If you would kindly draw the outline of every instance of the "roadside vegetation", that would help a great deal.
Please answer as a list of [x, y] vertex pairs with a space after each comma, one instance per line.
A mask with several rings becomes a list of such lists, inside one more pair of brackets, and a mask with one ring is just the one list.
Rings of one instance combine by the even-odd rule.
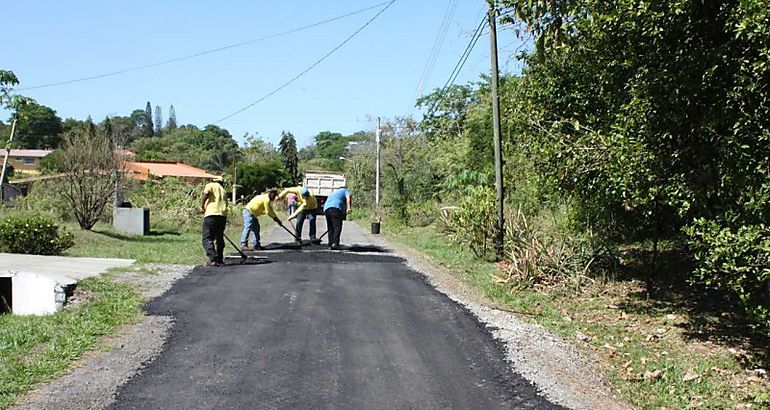
[[495, 307], [512, 312], [522, 320], [539, 324], [570, 341], [599, 361], [606, 373], [608, 381], [621, 398], [637, 408], [661, 409], [704, 408], [770, 408], [770, 382], [761, 370], [767, 367], [769, 338], [751, 329], [750, 325], [739, 318], [721, 296], [711, 293], [695, 294], [682, 279], [689, 267], [680, 265], [675, 255], [669, 255], [660, 267], [670, 278], [666, 293], [654, 298], [647, 298], [644, 282], [632, 273], [641, 266], [632, 254], [619, 275], [611, 280], [586, 279], [578, 289], [574, 282], [512, 289], [502, 273], [510, 269], [507, 264], [479, 261], [470, 249], [452, 242], [432, 226], [422, 228], [391, 225], [384, 230], [390, 239], [423, 252], [436, 262], [448, 268], [459, 278], [483, 291]]
[[82, 295], [88, 298], [87, 302], [67, 307], [54, 315], [42, 316], [30, 316], [0, 315], [0, 408], [7, 408], [36, 385], [62, 374], [71, 364], [85, 353], [98, 347], [100, 337], [112, 334], [121, 325], [138, 321], [141, 317], [141, 307], [144, 302], [136, 292], [127, 285], [115, 283], [108, 277], [89, 278], [78, 283]]
[[[501, 22], [532, 40], [533, 48], [500, 59], [520, 59], [524, 71], [500, 77], [500, 104], [504, 160], [505, 238], [500, 255], [495, 251], [495, 184], [490, 77], [467, 84], [452, 84], [422, 96], [415, 104], [425, 113], [420, 120], [409, 117], [384, 119], [381, 141], [381, 202], [375, 207], [375, 131], [369, 130], [346, 135], [331, 131], [320, 131], [312, 145], [298, 149], [291, 131], [282, 132], [278, 148], [258, 136], [245, 136], [241, 147], [225, 128], [178, 125], [173, 106], [164, 125], [160, 107], [149, 104], [125, 116], [112, 116], [101, 121], [60, 119], [53, 110], [12, 92], [18, 80], [11, 71], [0, 70], [0, 102], [19, 120], [20, 138], [13, 143], [20, 148], [57, 147], [44, 166], [44, 173], [74, 173], [66, 163], [67, 141], [84, 132], [110, 137], [114, 147], [130, 148], [141, 160], [179, 160], [232, 178], [236, 168], [239, 201], [270, 187], [296, 184], [305, 169], [345, 171], [357, 214], [454, 269], [500, 304], [563, 335], [602, 359], [613, 386], [626, 400], [641, 408], [769, 408], [770, 248], [770, 11], [765, 0], [698, 1], [500, 0]], [[124, 200], [151, 209], [154, 236], [127, 239], [108, 229], [110, 204], [99, 209], [95, 226], [77, 220], [55, 182], [42, 182], [3, 213], [29, 212], [48, 217], [75, 234], [71, 255], [128, 257], [147, 262], [159, 260], [193, 264], [200, 254], [195, 209], [199, 187], [168, 180], [127, 185]], [[114, 175], [107, 165], [95, 165], [88, 177]], [[5, 141], [11, 127], [0, 121], [0, 135]], [[236, 209], [230, 220], [241, 221]]]

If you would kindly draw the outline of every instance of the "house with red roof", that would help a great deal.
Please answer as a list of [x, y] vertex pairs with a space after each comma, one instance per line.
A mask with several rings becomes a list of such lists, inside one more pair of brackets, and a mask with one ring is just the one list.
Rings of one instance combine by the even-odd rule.
[[175, 177], [193, 182], [210, 179], [216, 176], [205, 171], [205, 170], [179, 162], [171, 161], [138, 161], [128, 162], [124, 162], [125, 175], [130, 178], [142, 180], [158, 180], [167, 177]]

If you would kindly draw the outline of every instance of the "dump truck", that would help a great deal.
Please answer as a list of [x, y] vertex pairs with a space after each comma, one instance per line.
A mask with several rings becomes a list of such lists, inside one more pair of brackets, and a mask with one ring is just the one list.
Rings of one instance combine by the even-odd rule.
[[324, 171], [307, 171], [304, 176], [303, 181], [303, 186], [309, 189], [310, 192], [317, 198], [319, 207], [316, 211], [317, 214], [322, 214], [324, 205], [329, 195], [336, 189], [346, 186], [346, 179], [343, 173]]

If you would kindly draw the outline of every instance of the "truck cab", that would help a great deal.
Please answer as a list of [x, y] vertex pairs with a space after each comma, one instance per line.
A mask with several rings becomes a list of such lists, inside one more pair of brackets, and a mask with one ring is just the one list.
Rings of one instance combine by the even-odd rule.
[[324, 171], [307, 171], [303, 178], [303, 186], [307, 188], [315, 196], [318, 201], [318, 207], [315, 214], [322, 214], [324, 205], [329, 195], [335, 190], [346, 186], [346, 179], [344, 174], [340, 173]]

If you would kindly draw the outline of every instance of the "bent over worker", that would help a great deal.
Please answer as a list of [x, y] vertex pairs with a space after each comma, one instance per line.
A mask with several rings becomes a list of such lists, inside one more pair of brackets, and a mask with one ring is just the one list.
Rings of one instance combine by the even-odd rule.
[[278, 194], [277, 189], [270, 189], [268, 193], [255, 196], [244, 208], [242, 213], [243, 219], [243, 229], [240, 244], [242, 250], [249, 250], [248, 245], [250, 233], [254, 233], [255, 241], [254, 250], [260, 250], [265, 249], [261, 246], [260, 239], [260, 227], [258, 217], [262, 215], [266, 215], [273, 219], [278, 225], [283, 226], [282, 221], [276, 216], [271, 203], [277, 198]]
[[332, 192], [328, 197], [324, 205], [324, 213], [326, 218], [329, 237], [329, 245], [330, 249], [335, 249], [339, 248], [343, 221], [352, 211], [352, 199], [350, 193], [344, 186]]
[[305, 218], [309, 220], [309, 236], [311, 241], [316, 240], [316, 211], [318, 207], [318, 202], [314, 195], [305, 187], [298, 186], [284, 189], [279, 195], [279, 199], [283, 199], [287, 195], [291, 193], [296, 194], [300, 203], [299, 207], [289, 216], [288, 220], [290, 221], [296, 218], [295, 229], [295, 239], [300, 243]]
[[226, 193], [222, 185], [224, 180], [221, 176], [213, 177], [211, 182], [204, 187], [199, 210], [204, 216], [202, 230], [202, 244], [208, 258], [207, 266], [223, 266], [224, 236], [227, 208]]

